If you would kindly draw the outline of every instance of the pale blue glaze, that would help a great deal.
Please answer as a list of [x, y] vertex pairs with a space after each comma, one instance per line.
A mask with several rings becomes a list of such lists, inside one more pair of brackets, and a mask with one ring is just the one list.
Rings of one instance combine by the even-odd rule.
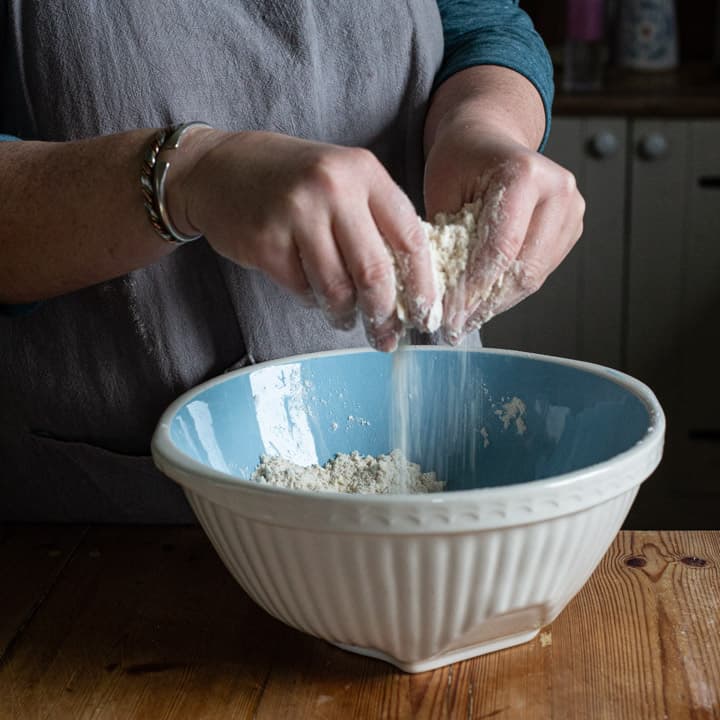
[[[584, 369], [529, 356], [480, 352], [470, 354], [466, 375], [467, 401], [461, 411], [470, 417], [458, 420], [458, 409], [449, 406], [450, 384], [458, 382], [462, 353], [439, 350], [417, 350], [424, 383], [413, 404], [410, 457], [426, 470], [435, 469], [451, 490], [514, 484], [555, 476], [608, 460], [639, 442], [653, 425], [650, 412], [638, 395], [623, 384], [622, 375], [608, 371], [600, 374]], [[263, 453], [283, 455], [302, 464], [324, 462], [338, 452], [387, 453], [394, 446], [389, 422], [392, 399], [392, 356], [371, 351], [351, 354], [335, 354], [287, 361], [230, 374], [217, 383], [188, 396], [170, 421], [170, 437], [177, 449], [203, 464], [238, 477], [248, 478]], [[520, 434], [513, 423], [506, 430], [496, 412], [514, 395], [526, 402], [526, 431]], [[486, 429], [490, 445], [484, 447], [480, 428]]]

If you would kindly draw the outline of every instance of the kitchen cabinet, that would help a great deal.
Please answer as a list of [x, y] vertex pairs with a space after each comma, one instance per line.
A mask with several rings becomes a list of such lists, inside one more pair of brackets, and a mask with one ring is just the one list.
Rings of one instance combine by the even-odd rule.
[[483, 332], [484, 344], [583, 359], [625, 370], [653, 387], [669, 418], [665, 457], [659, 471], [644, 485], [628, 520], [629, 527], [676, 528], [720, 527], [720, 120], [653, 119], [612, 117], [563, 117], [556, 119], [546, 154], [574, 172], [587, 203], [585, 229], [581, 241], [538, 293], [488, 324]]

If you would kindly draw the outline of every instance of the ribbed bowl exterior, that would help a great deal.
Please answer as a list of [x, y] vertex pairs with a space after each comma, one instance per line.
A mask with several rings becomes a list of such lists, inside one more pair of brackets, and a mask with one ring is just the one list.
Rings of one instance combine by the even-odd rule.
[[[177, 399], [163, 414], [152, 440], [155, 465], [180, 484], [220, 557], [244, 589], [265, 610], [288, 625], [351, 650], [382, 658], [413, 673], [527, 641], [557, 616], [588, 579], [616, 535], [642, 482], [652, 474], [662, 457], [665, 417], [650, 388], [617, 371], [572, 360], [501, 351], [473, 351], [471, 360], [482, 373], [479, 396], [491, 391], [502, 398], [505, 386], [525, 387], [530, 412], [526, 435], [510, 444], [496, 439], [493, 464], [483, 466], [484, 477], [473, 477], [446, 492], [423, 494], [355, 495], [275, 487], [248, 480], [247, 472], [262, 452], [309, 452], [303, 463], [319, 462], [321, 448], [354, 448], [372, 454], [386, 450], [388, 438], [383, 423], [384, 389], [389, 381], [387, 358], [377, 353], [360, 350], [324, 353], [263, 364], [208, 381]], [[415, 349], [438, 388], [436, 409], [428, 416], [437, 425], [448, 416], [438, 373], [458, 371], [452, 349]], [[330, 418], [372, 415], [374, 421], [340, 430]], [[477, 421], [498, 423], [497, 411], [485, 407]], [[454, 446], [430, 439], [430, 446], [447, 455]], [[374, 384], [367, 379], [370, 367], [386, 380]], [[348, 445], [337, 445], [336, 429]], [[504, 482], [487, 485], [494, 476]]]
[[373, 532], [318, 532], [251, 519], [190, 490], [185, 490], [198, 518], [223, 561], [251, 598], [279, 620], [311, 635], [386, 659], [409, 671], [435, 667], [458, 659], [458, 653], [473, 656], [527, 639], [555, 618], [585, 583], [608, 548], [626, 516], [637, 491], [636, 486], [596, 506], [539, 522], [500, 528], [438, 533], [436, 529], [417, 527], [415, 532], [384, 534]]

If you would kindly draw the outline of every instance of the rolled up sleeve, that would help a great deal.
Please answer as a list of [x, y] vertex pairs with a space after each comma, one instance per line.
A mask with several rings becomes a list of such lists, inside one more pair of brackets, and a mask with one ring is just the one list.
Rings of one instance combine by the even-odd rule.
[[545, 44], [535, 29], [530, 18], [519, 6], [519, 0], [437, 0], [442, 22], [445, 47], [442, 65], [436, 77], [436, 86], [454, 74], [469, 67], [480, 65], [493, 65], [505, 67], [520, 73], [534, 85], [542, 100], [546, 116], [545, 133], [539, 149], [544, 149], [550, 129], [552, 104], [554, 95], [553, 66]]

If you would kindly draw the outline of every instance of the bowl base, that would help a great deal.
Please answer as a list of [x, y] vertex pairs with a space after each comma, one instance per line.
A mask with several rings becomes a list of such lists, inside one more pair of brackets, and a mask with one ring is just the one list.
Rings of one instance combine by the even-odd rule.
[[429, 671], [444, 666], [528, 642], [536, 637], [539, 632], [539, 628], [481, 643], [444, 653], [426, 659], [409, 662], [402, 661], [378, 650], [339, 643], [330, 643], [341, 649], [387, 662], [408, 673], [417, 673]]

